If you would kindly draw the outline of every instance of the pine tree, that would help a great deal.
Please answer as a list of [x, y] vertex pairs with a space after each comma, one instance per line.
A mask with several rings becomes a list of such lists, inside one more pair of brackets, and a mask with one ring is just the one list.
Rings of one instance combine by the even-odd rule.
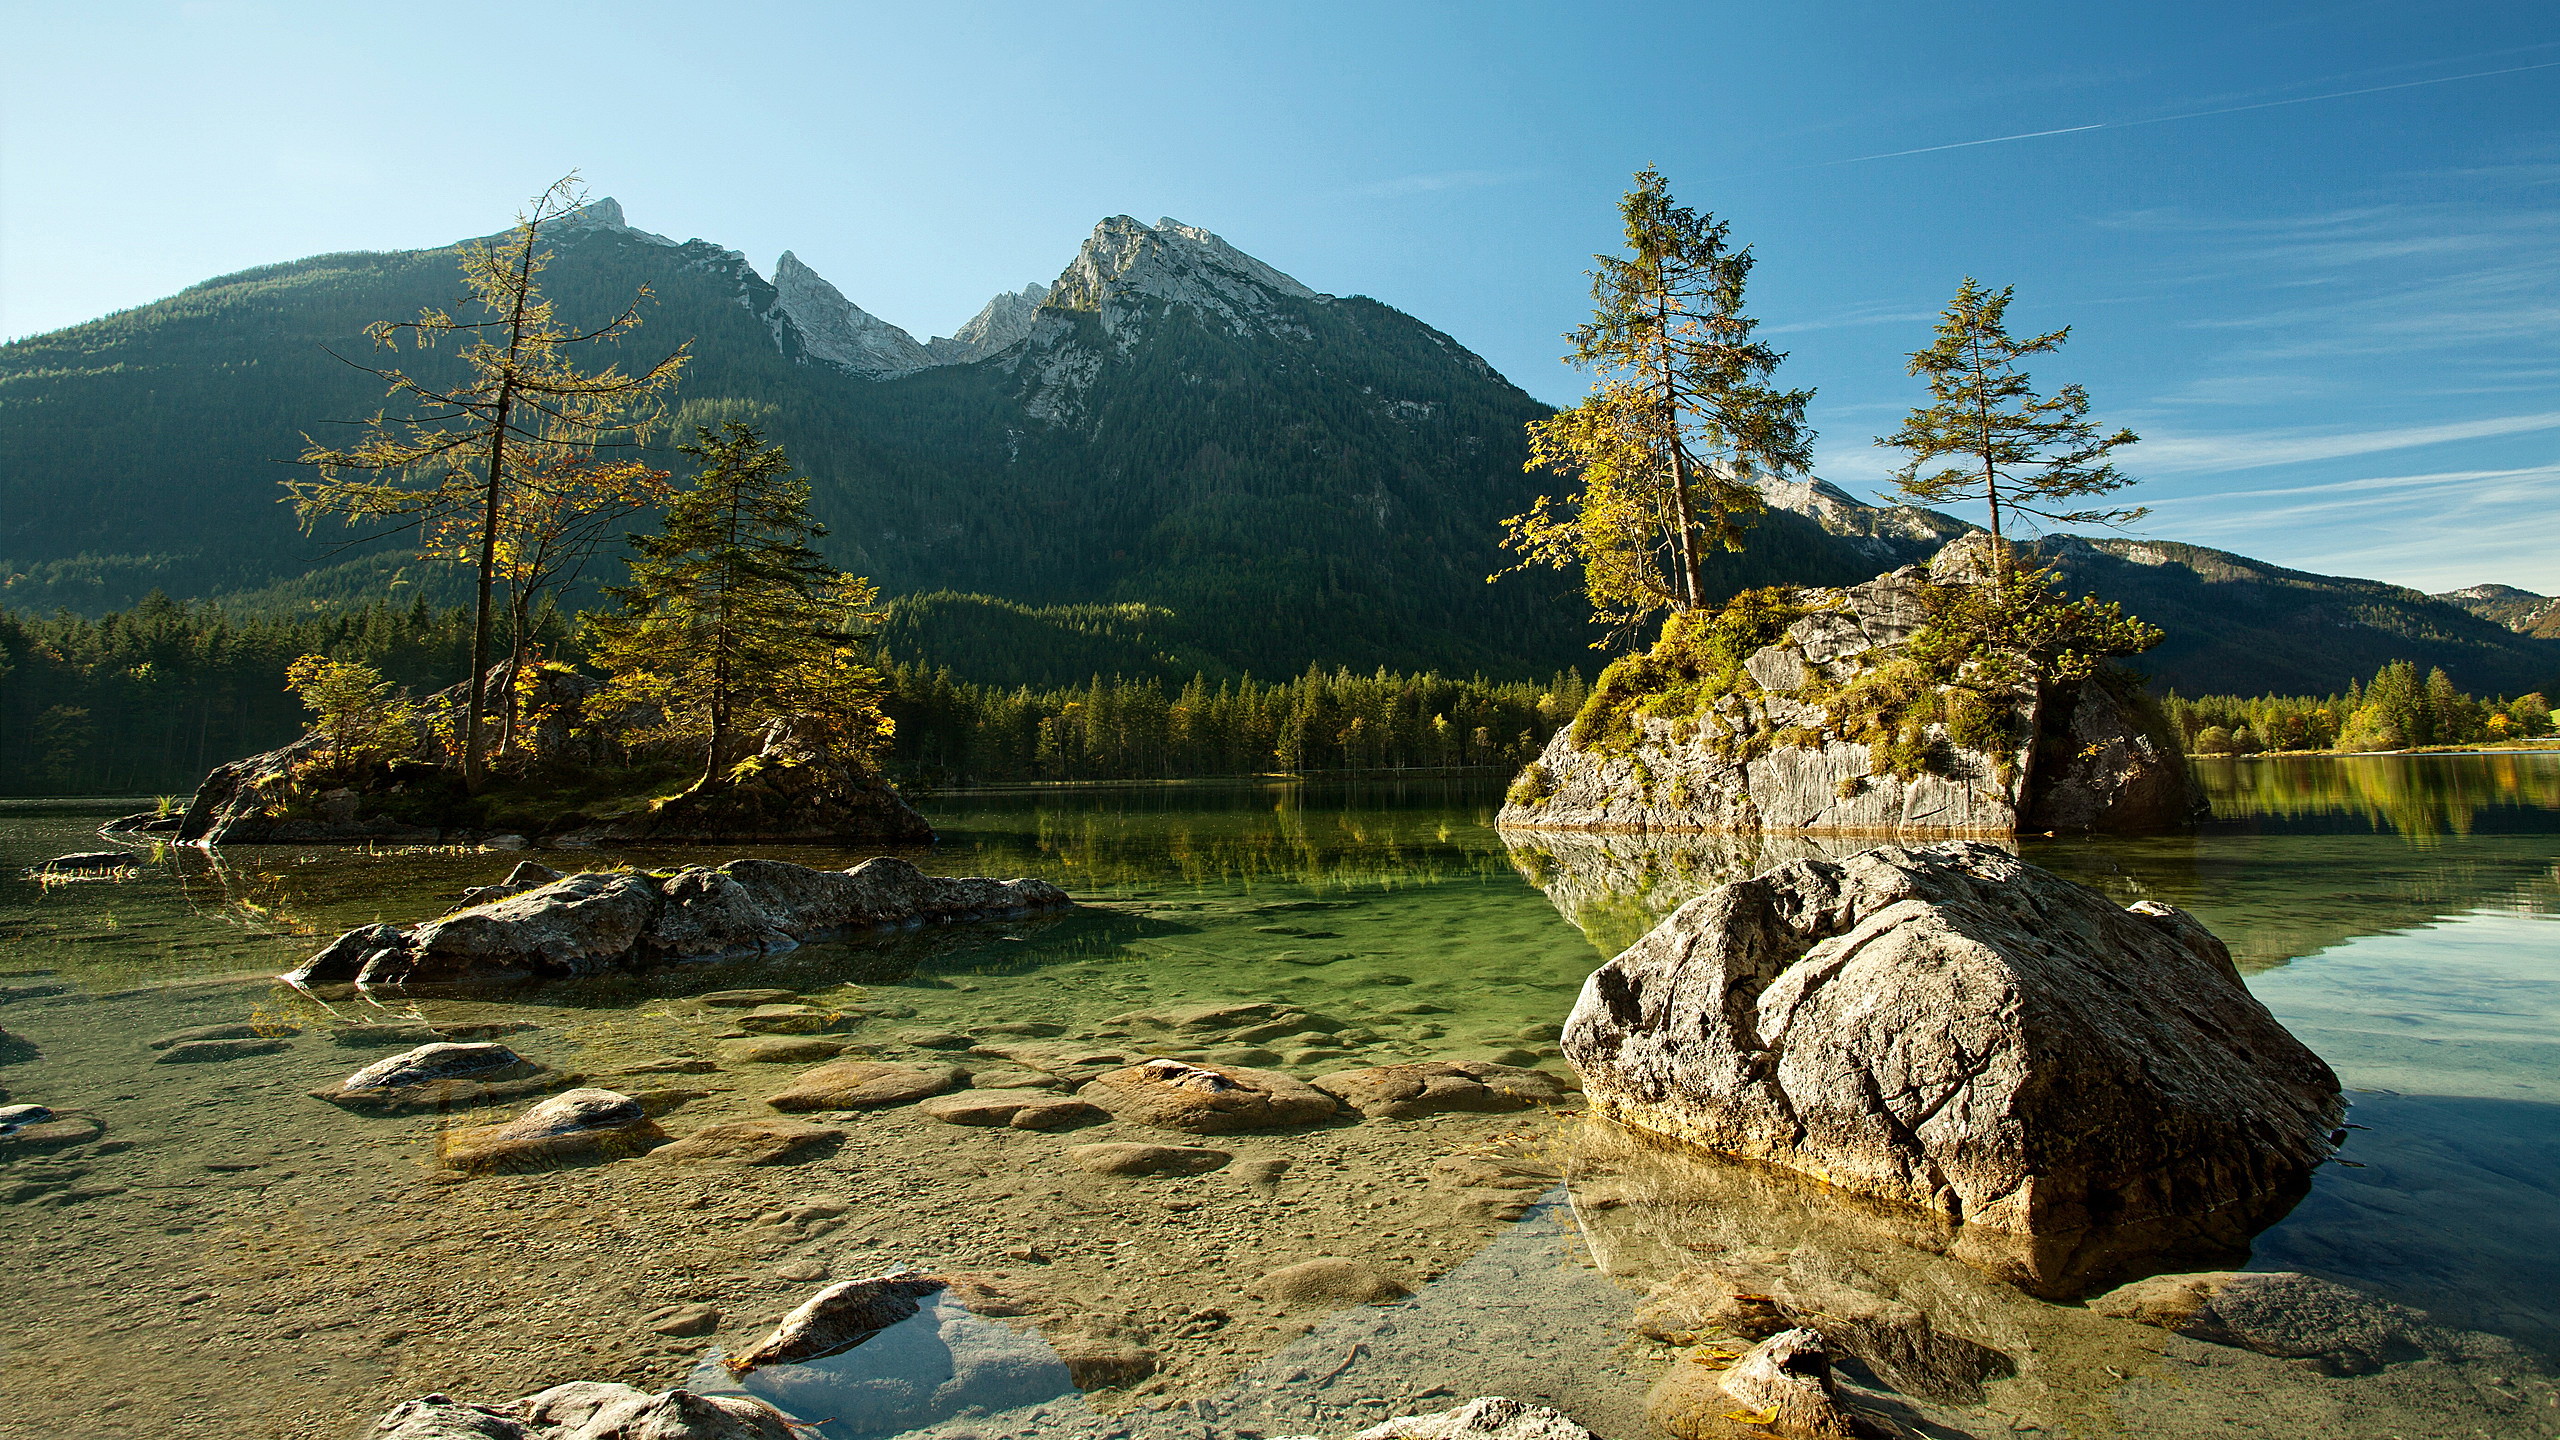
[[681, 452], [703, 463], [695, 484], [671, 502], [662, 533], [634, 537], [630, 584], [607, 589], [621, 612], [587, 617], [592, 658], [609, 676], [601, 707], [608, 713], [655, 717], [635, 738], [699, 740], [705, 763], [696, 791], [716, 783], [736, 759], [741, 737], [766, 720], [788, 716], [820, 726], [839, 759], [871, 763], [893, 729], [878, 707], [884, 684], [865, 658], [877, 618], [875, 588], [830, 566], [810, 544], [826, 532], [809, 514], [810, 486], [790, 476], [790, 460], [749, 425], [729, 421], [716, 433], [704, 426]]
[[583, 369], [563, 354], [564, 347], [616, 342], [639, 326], [645, 285], [623, 313], [598, 328], [582, 331], [559, 322], [537, 281], [550, 256], [540, 248], [542, 231], [582, 209], [585, 191], [573, 173], [540, 195], [502, 238], [463, 245], [461, 270], [483, 318], [463, 321], [434, 308], [407, 322], [376, 322], [365, 331], [378, 347], [395, 348], [403, 338], [422, 351], [451, 336], [460, 341], [463, 377], [450, 385], [395, 368], [358, 366], [383, 380], [406, 414], [376, 413], [358, 443], [342, 448], [307, 442], [301, 460], [317, 478], [285, 481], [306, 528], [326, 514], [383, 527], [375, 535], [414, 530], [424, 556], [473, 566], [476, 592], [463, 755], [466, 784], [476, 792], [485, 774], [488, 671], [496, 586], [503, 578], [513, 586], [519, 660], [533, 593], [560, 573], [568, 557], [598, 537], [589, 516], [628, 513], [657, 500], [662, 475], [637, 459], [607, 454], [644, 442], [688, 356], [684, 345], [640, 373]]
[[[1934, 402], [1914, 409], [1896, 434], [1876, 439], [1879, 446], [1902, 448], [1912, 457], [1896, 476], [1901, 495], [1928, 506], [1977, 499], [1989, 506], [1995, 578], [2005, 578], [2010, 559], [2003, 521], [2014, 512], [2061, 524], [2125, 525], [2147, 513], [2145, 508], [2063, 509], [2065, 501], [2113, 492], [2134, 483], [2105, 457], [2139, 438], [2127, 428], [2105, 436], [2087, 419], [2088, 395], [2080, 385], [2066, 386], [2049, 399], [2039, 396], [2019, 360], [2059, 349], [2069, 335], [2069, 327], [2021, 341], [2008, 335], [2004, 317], [2015, 287], [1992, 291], [1967, 275], [1937, 326], [1935, 344], [1910, 356], [1909, 372], [1926, 377]], [[1963, 462], [1923, 475], [1924, 467], [1949, 456]]]
[[1758, 322], [1742, 312], [1745, 284], [1755, 261], [1748, 247], [1728, 248], [1729, 224], [1672, 202], [1665, 177], [1648, 167], [1620, 203], [1629, 254], [1595, 256], [1593, 320], [1573, 333], [1568, 361], [1596, 372], [1598, 387], [1582, 403], [1530, 426], [1531, 468], [1579, 481], [1581, 489], [1559, 501], [1542, 496], [1532, 509], [1507, 520], [1505, 546], [1523, 553], [1521, 565], [1580, 566], [1595, 616], [1624, 634], [1664, 609], [1687, 610], [1708, 603], [1703, 570], [1708, 550], [1740, 551], [1744, 522], [1761, 508], [1760, 482], [1809, 467], [1814, 433], [1803, 418], [1812, 390], [1777, 390], [1767, 382], [1785, 355], [1752, 338]]

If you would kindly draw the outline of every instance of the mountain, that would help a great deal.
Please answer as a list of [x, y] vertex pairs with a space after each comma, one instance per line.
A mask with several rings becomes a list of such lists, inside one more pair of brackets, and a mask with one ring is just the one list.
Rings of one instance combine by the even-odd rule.
[[2219, 550], [2164, 541], [2064, 536], [2044, 541], [2043, 552], [2056, 561], [2068, 586], [2114, 600], [2168, 633], [2162, 644], [2135, 663], [2187, 694], [2333, 694], [2397, 659], [2444, 668], [2458, 686], [2473, 693], [2510, 695], [2552, 687], [2560, 678], [2560, 642], [2519, 635], [2455, 603], [2385, 582], [2298, 572]]
[[[624, 354], [637, 365], [690, 338], [679, 421], [760, 420], [811, 480], [833, 558], [899, 594], [942, 592], [1031, 608], [1137, 604], [1172, 611], [1150, 653], [1207, 655], [1234, 672], [1293, 673], [1311, 664], [1541, 674], [1589, 660], [1587, 626], [1557, 576], [1483, 583], [1503, 562], [1497, 522], [1534, 499], [1521, 426], [1545, 410], [1445, 334], [1376, 300], [1322, 294], [1192, 226], [1104, 220], [1055, 281], [1000, 294], [959, 335], [922, 342], [861, 309], [794, 256], [767, 278], [735, 250], [638, 231], [601, 201], [556, 235], [546, 286], [570, 320], [613, 314], [642, 283], [656, 296]], [[362, 326], [456, 300], [456, 254], [446, 249], [329, 255], [223, 276], [156, 303], [0, 349], [0, 605], [93, 612], [132, 604], [151, 590], [301, 604], [363, 599], [397, 584], [449, 595], [450, 573], [420, 571], [388, 544], [339, 549], [340, 535], [299, 536], [276, 488], [307, 432], [324, 435], [381, 407], [380, 384], [330, 354], [365, 360]], [[442, 356], [401, 357], [432, 373]]]
[[[1322, 293], [1193, 225], [1116, 216], [1101, 221], [1053, 282], [1000, 293], [953, 336], [919, 339], [866, 311], [787, 251], [767, 278], [738, 251], [638, 230], [602, 199], [554, 230], [546, 287], [570, 321], [613, 315], [645, 283], [655, 298], [623, 356], [640, 365], [689, 338], [694, 356], [680, 386], [679, 431], [732, 418], [762, 423], [811, 481], [831, 557], [900, 597], [887, 637], [895, 652], [998, 683], [1077, 683], [1096, 672], [1278, 676], [1318, 665], [1535, 677], [1603, 661], [1570, 582], [1548, 572], [1484, 581], [1507, 562], [1498, 525], [1553, 483], [1524, 473], [1524, 423], [1548, 411], [1445, 333], [1373, 299]], [[383, 404], [379, 382], [335, 356], [366, 361], [363, 326], [457, 301], [456, 247], [324, 255], [208, 280], [166, 300], [0, 348], [0, 607], [92, 613], [129, 606], [151, 591], [296, 611], [378, 597], [459, 599], [458, 572], [420, 567], [391, 545], [298, 534], [276, 487], [308, 434], [334, 436]], [[2196, 546], [2105, 539], [2055, 543], [2069, 575], [2171, 630], [2147, 664], [2186, 692], [2340, 689], [2390, 658], [2443, 664], [2466, 689], [2512, 691], [2552, 683], [2560, 645], [2502, 629], [2454, 602], [2368, 581], [2306, 575]], [[1844, 585], [1923, 559], [1969, 526], [1939, 512], [1868, 505], [1817, 479], [1774, 485], [1743, 554], [1715, 557], [1709, 578], [1723, 593], [1766, 584]], [[430, 375], [446, 357], [401, 356]]]
[[2481, 584], [2433, 596], [2514, 632], [2543, 639], [2560, 639], [2560, 599], [2500, 584]]

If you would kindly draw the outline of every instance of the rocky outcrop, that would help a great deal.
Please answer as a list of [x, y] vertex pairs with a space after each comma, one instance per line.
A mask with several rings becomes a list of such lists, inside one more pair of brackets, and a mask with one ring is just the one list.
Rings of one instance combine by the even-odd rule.
[[[592, 813], [536, 804], [520, 812], [466, 792], [448, 737], [467, 705], [466, 686], [456, 685], [417, 702], [397, 751], [352, 768], [336, 763], [324, 735], [313, 731], [284, 746], [214, 768], [177, 818], [147, 812], [108, 823], [106, 835], [147, 835], [197, 845], [487, 841], [520, 845], [528, 833], [584, 842], [751, 843], [806, 841], [921, 844], [934, 838], [929, 824], [878, 774], [840, 759], [804, 726], [786, 719], [770, 723], [730, 781], [657, 802], [643, 795], [598, 804]], [[548, 665], [530, 676], [518, 697], [523, 717], [516, 746], [492, 758], [507, 785], [538, 797], [549, 783], [585, 785], [629, 762], [614, 728], [585, 718], [600, 681]], [[513, 669], [504, 662], [492, 670], [489, 685], [505, 695]]]
[[2291, 1207], [2330, 1148], [2343, 1112], [2337, 1077], [2245, 990], [2224, 946], [2186, 913], [2147, 901], [2129, 909], [1985, 844], [1949, 842], [1916, 849], [1879, 847], [1838, 862], [1799, 860], [1692, 901], [1588, 979], [1561, 1041], [1595, 1110], [1664, 1136], [1807, 1173], [1841, 1190], [1919, 1207], [1964, 1226], [2066, 1246], [2133, 1229], [2234, 1245]]
[[863, 928], [1016, 916], [1070, 904], [1066, 894], [1041, 879], [933, 878], [904, 860], [881, 857], [840, 872], [748, 858], [714, 868], [690, 867], [663, 877], [637, 872], [601, 871], [575, 874], [404, 929], [376, 924], [345, 933], [285, 978], [299, 986], [444, 984], [582, 975], [679, 961], [790, 950], [801, 942]]
[[2187, 822], [2199, 805], [2182, 753], [2141, 700], [2138, 683], [2114, 672], [2047, 694], [2025, 685], [1980, 699], [1991, 724], [1957, 725], [1945, 715], [1911, 721], [1897, 743], [1929, 755], [1925, 764], [1886, 761], [1874, 731], [1839, 707], [1840, 695], [1899, 659], [1945, 589], [1978, 581], [1975, 546], [1951, 544], [1928, 569], [1909, 565], [1852, 587], [1797, 591], [1803, 613], [1742, 664], [1747, 677], [1696, 711], [1627, 712], [1624, 733], [1593, 734], [1582, 720], [1560, 730], [1515, 783], [1496, 823], [1506, 828], [1617, 831], [1778, 832], [1858, 836], [2004, 836], [2028, 829], [2158, 830]]

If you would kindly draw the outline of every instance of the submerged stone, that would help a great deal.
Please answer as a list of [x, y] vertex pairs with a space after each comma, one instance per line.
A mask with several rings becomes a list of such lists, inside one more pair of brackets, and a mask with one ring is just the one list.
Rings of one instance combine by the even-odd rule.
[[881, 1331], [919, 1313], [922, 1300], [944, 1289], [945, 1281], [910, 1270], [840, 1282], [826, 1287], [789, 1313], [767, 1338], [726, 1361], [731, 1372], [743, 1375], [764, 1366], [814, 1360], [858, 1347]]
[[1099, 1143], [1072, 1147], [1067, 1155], [1079, 1168], [1098, 1174], [1128, 1177], [1169, 1175], [1184, 1176], [1211, 1172], [1226, 1166], [1233, 1158], [1229, 1152], [1202, 1147], [1153, 1145], [1130, 1143]]
[[844, 1128], [790, 1120], [740, 1120], [713, 1124], [693, 1132], [651, 1152], [651, 1161], [671, 1163], [718, 1163], [755, 1165], [792, 1164], [816, 1158], [842, 1141], [846, 1134]]
[[522, 1172], [638, 1155], [667, 1139], [639, 1099], [607, 1090], [589, 1088], [568, 1090], [536, 1104], [516, 1119], [500, 1125], [451, 1132], [446, 1138], [440, 1159], [447, 1167], [468, 1173]]
[[865, 1109], [909, 1103], [945, 1093], [968, 1080], [967, 1073], [955, 1066], [864, 1061], [844, 1061], [816, 1068], [795, 1078], [787, 1088], [767, 1098], [768, 1105], [789, 1112]]
[[1313, 1085], [1372, 1119], [1410, 1119], [1445, 1112], [1499, 1113], [1561, 1103], [1572, 1097], [1572, 1090], [1555, 1076], [1533, 1069], [1495, 1063], [1437, 1061], [1391, 1065], [1339, 1072], [1315, 1078]]
[[1357, 1433], [1353, 1440], [1599, 1440], [1593, 1433], [1556, 1409], [1498, 1396], [1486, 1396], [1438, 1413], [1395, 1417]]
[[1123, 1120], [1204, 1135], [1275, 1128], [1325, 1119], [1340, 1109], [1334, 1097], [1291, 1077], [1271, 1071], [1192, 1063], [1159, 1058], [1103, 1074], [1085, 1085], [1078, 1094]]

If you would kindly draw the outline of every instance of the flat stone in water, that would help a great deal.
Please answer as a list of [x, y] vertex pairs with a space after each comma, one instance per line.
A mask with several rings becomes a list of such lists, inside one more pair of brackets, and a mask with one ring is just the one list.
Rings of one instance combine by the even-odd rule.
[[901, 1064], [873, 1061], [840, 1061], [799, 1075], [787, 1088], [768, 1098], [767, 1103], [780, 1111], [803, 1111], [864, 1109], [909, 1103], [942, 1094], [967, 1081], [967, 1072], [956, 1067], [938, 1064]]
[[926, 1030], [901, 1031], [896, 1037], [899, 1043], [915, 1048], [939, 1051], [965, 1051], [977, 1045], [977, 1039], [970, 1035], [944, 1031]]
[[753, 988], [710, 992], [696, 997], [698, 1003], [709, 1007], [747, 1009], [765, 1005], [803, 1003], [802, 997], [796, 992], [782, 989]]
[[149, 1049], [166, 1050], [178, 1045], [194, 1041], [277, 1038], [299, 1033], [300, 1027], [289, 1023], [260, 1022], [201, 1026], [181, 1030], [157, 1037], [149, 1042]]
[[154, 1058], [154, 1064], [182, 1064], [224, 1061], [251, 1056], [281, 1052], [290, 1048], [287, 1041], [279, 1039], [241, 1038], [212, 1038], [182, 1041], [164, 1048]]
[[814, 1158], [842, 1140], [847, 1133], [843, 1128], [782, 1119], [721, 1122], [696, 1131], [650, 1153], [653, 1162], [680, 1163], [720, 1163], [753, 1165], [790, 1164]]
[[721, 1058], [731, 1063], [802, 1063], [830, 1059], [842, 1053], [848, 1047], [846, 1042], [808, 1037], [786, 1036], [765, 1036], [724, 1042], [721, 1047]]
[[1128, 1177], [1202, 1174], [1225, 1167], [1233, 1158], [1229, 1152], [1204, 1147], [1108, 1142], [1071, 1147], [1067, 1155], [1080, 1168], [1098, 1174]]
[[918, 1107], [921, 1113], [948, 1123], [972, 1126], [1008, 1126], [1016, 1129], [1056, 1131], [1104, 1122], [1110, 1118], [1107, 1112], [1086, 1101], [1019, 1089], [965, 1091], [924, 1100]]
[[1285, 1309], [1379, 1303], [1400, 1298], [1411, 1293], [1407, 1286], [1373, 1265], [1345, 1258], [1323, 1257], [1280, 1268], [1264, 1276], [1258, 1290]]
[[858, 1023], [856, 1017], [820, 1006], [805, 1004], [777, 1004], [757, 1005], [736, 1020], [738, 1027], [752, 1033], [806, 1035], [848, 1029]]

